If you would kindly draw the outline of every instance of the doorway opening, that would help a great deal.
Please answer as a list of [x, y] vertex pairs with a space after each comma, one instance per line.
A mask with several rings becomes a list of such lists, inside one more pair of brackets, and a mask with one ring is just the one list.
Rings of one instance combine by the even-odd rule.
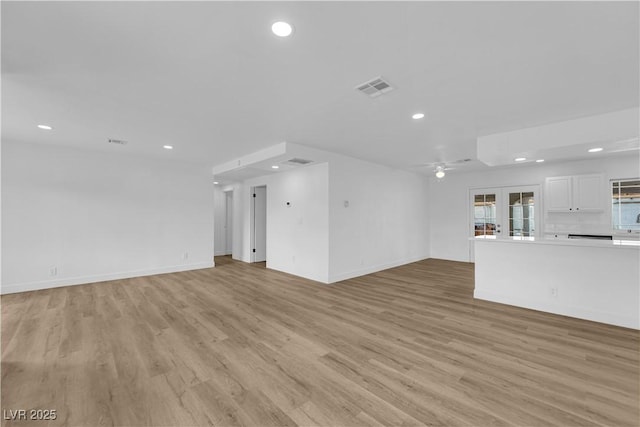
[[225, 217], [224, 226], [225, 240], [224, 255], [233, 255], [233, 191], [225, 191]]
[[255, 263], [261, 262], [265, 262], [267, 258], [266, 242], [267, 236], [267, 204], [266, 200], [267, 196], [267, 186], [258, 186], [253, 188], [251, 214], [251, 261]]

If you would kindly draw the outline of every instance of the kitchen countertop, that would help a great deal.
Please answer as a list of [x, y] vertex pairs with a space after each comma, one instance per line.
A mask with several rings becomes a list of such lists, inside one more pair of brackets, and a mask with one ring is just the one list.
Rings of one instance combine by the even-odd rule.
[[527, 237], [513, 237], [494, 239], [480, 238], [472, 237], [468, 240], [487, 242], [494, 242], [516, 244], [533, 244], [554, 245], [567, 246], [590, 247], [612, 248], [621, 249], [640, 249], [640, 240], [636, 239], [632, 240], [628, 239], [621, 239], [607, 240], [585, 239], [568, 239], [564, 238], [560, 239], [531, 238]]

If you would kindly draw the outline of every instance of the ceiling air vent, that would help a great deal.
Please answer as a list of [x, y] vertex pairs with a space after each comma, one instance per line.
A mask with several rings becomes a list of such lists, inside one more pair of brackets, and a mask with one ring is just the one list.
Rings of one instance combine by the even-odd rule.
[[313, 162], [310, 160], [298, 158], [293, 158], [284, 162], [284, 164], [295, 165], [293, 166], [305, 165]]
[[382, 77], [378, 77], [369, 81], [356, 86], [356, 90], [357, 90], [372, 98], [379, 96], [394, 89], [389, 82]]
[[125, 145], [127, 144], [127, 141], [123, 140], [113, 139], [108, 139], [108, 143], [112, 144]]

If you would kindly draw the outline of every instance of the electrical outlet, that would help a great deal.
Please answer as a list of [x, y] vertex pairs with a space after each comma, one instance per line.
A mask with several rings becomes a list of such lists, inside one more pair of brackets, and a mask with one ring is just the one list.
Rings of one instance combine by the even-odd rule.
[[57, 274], [57, 267], [54, 266], [49, 269], [49, 275], [52, 276], [56, 276]]
[[554, 298], [557, 298], [558, 294], [558, 287], [555, 286], [550, 288], [550, 296]]
[[182, 256], [183, 261], [184, 260], [187, 260], [189, 256], [189, 253], [188, 252], [184, 252]]

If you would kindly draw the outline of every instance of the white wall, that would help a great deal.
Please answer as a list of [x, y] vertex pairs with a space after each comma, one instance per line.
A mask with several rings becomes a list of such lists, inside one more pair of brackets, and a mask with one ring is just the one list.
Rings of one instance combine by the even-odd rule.
[[[424, 259], [429, 257], [428, 180], [422, 176], [332, 153], [321, 152], [328, 162], [298, 168], [244, 181], [242, 187], [244, 192], [242, 211], [234, 213], [234, 219], [243, 224], [241, 233], [243, 244], [242, 261], [251, 262], [251, 187], [267, 185], [267, 267], [325, 283], [329, 283]], [[344, 207], [344, 201], [349, 201], [349, 207]]]
[[347, 157], [336, 156], [329, 162], [329, 223], [330, 231], [329, 252], [329, 282], [339, 281], [427, 258], [429, 257], [428, 183], [426, 177]]
[[[3, 142], [2, 169], [2, 292], [5, 293], [159, 273], [213, 267], [213, 184], [210, 170], [174, 161], [132, 157], [122, 153], [110, 154], [43, 145]], [[53, 267], [57, 269], [56, 276], [49, 273]]]
[[[235, 218], [242, 218], [244, 225], [242, 229], [243, 251], [243, 260], [247, 262], [251, 260], [251, 243], [250, 215], [252, 187], [267, 185], [267, 267], [299, 276], [326, 283], [328, 279], [328, 164], [322, 163], [249, 180], [244, 182], [243, 212], [234, 215]], [[285, 202], [291, 202], [288, 208]]]
[[[463, 173], [449, 172], [442, 181], [430, 178], [430, 225], [431, 257], [461, 261], [469, 261], [469, 188], [478, 188], [538, 184], [543, 192], [545, 177], [597, 173], [602, 173], [606, 181], [613, 178], [631, 178], [640, 176], [640, 162], [636, 151], [624, 156], [568, 162], [519, 165], [513, 167], [479, 172]], [[604, 213], [581, 213], [579, 220], [575, 215], [571, 221], [579, 221], [581, 229], [585, 232], [607, 232], [610, 228], [610, 213], [607, 209]], [[567, 221], [565, 216], [556, 216], [544, 218], [547, 222], [552, 221], [556, 222]]]

